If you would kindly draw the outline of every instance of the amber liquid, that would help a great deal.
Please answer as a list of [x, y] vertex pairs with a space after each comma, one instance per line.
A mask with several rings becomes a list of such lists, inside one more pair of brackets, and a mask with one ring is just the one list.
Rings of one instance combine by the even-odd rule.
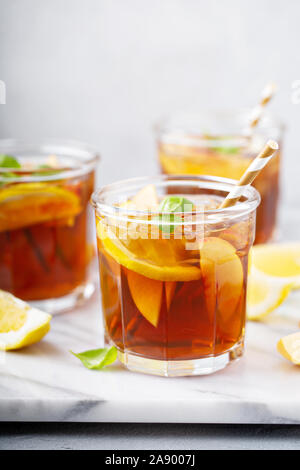
[[[225, 253], [224, 258], [219, 264], [210, 261], [207, 269], [203, 266], [200, 280], [186, 281], [162, 282], [156, 287], [162, 289], [162, 296], [157, 325], [151, 324], [137, 306], [137, 292], [133, 294], [129, 277], [136, 276], [144, 296], [148, 295], [149, 301], [155, 295], [154, 288], [159, 281], [153, 281], [140, 274], [133, 273], [110, 256], [106, 251], [102, 241], [98, 238], [98, 246], [102, 300], [106, 337], [109, 342], [115, 344], [120, 351], [151, 359], [164, 360], [188, 360], [219, 355], [229, 350], [236, 344], [243, 341], [245, 321], [245, 307], [249, 241], [248, 236], [251, 232], [252, 221], [209, 235], [213, 237], [222, 237], [226, 244], [225, 248], [233, 247], [229, 258]], [[240, 285], [234, 278], [237, 271], [243, 277]], [[156, 240], [152, 243], [155, 250]], [[195, 265], [200, 261], [195, 259]], [[168, 243], [173, 244], [172, 238]]]
[[[86, 281], [88, 265], [93, 255], [93, 247], [88, 243], [87, 224], [89, 198], [93, 189], [94, 174], [90, 174], [79, 181], [67, 181], [59, 186], [77, 195], [80, 200], [80, 212], [74, 217], [59, 217], [59, 206], [55, 220], [49, 220], [39, 223], [26, 225], [26, 214], [24, 214], [25, 225], [15, 229], [0, 231], [0, 288], [10, 292], [23, 300], [41, 300], [63, 296], [68, 294]], [[22, 197], [19, 202], [22, 204]]]
[[[162, 172], [171, 175], [181, 174], [192, 175], [207, 175], [223, 177], [235, 179], [239, 179], [256, 155], [247, 156], [243, 154], [223, 155], [211, 150], [203, 150], [195, 148], [178, 145], [160, 144], [158, 149], [159, 153], [159, 159]], [[259, 191], [261, 198], [261, 202], [257, 210], [256, 229], [256, 234], [255, 243], [265, 243], [272, 239], [275, 233], [279, 195], [279, 173], [280, 155], [279, 151], [261, 172], [252, 185]]]

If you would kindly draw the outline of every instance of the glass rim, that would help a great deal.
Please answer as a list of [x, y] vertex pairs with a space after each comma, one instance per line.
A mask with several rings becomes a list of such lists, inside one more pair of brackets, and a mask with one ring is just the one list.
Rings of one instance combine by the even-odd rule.
[[[72, 178], [86, 174], [95, 169], [101, 158], [97, 149], [93, 146], [84, 142], [72, 140], [49, 139], [34, 141], [23, 139], [0, 139], [0, 154], [13, 154], [17, 152], [24, 153], [29, 157], [31, 153], [36, 153], [42, 155], [47, 153], [49, 155], [61, 154], [75, 160], [77, 156], [78, 165], [73, 168], [60, 170], [56, 173], [51, 175], [42, 175], [42, 170], [38, 170], [40, 175], [34, 175], [37, 169], [32, 169], [26, 170], [26, 175], [14, 177], [10, 177], [9, 180], [4, 180], [8, 183], [20, 182], [44, 182]], [[18, 174], [24, 172], [24, 168], [0, 167], [0, 180], [2, 182], [1, 176], [7, 173], [13, 173]], [[52, 170], [46, 169], [45, 173]]]
[[[197, 144], [199, 146], [201, 142], [205, 142], [205, 147], [216, 147], [222, 143], [222, 147], [227, 146], [229, 147], [235, 145], [247, 146], [249, 141], [246, 129], [246, 123], [242, 123], [243, 118], [245, 119], [251, 116], [253, 108], [246, 108], [226, 109], [217, 108], [205, 109], [202, 111], [180, 111], [164, 115], [155, 122], [153, 126], [154, 133], [158, 139], [165, 135], [169, 134], [169, 138], [163, 143], [178, 144], [183, 143], [193, 145]], [[200, 124], [198, 133], [193, 131], [194, 137], [186, 135], [189, 134], [188, 126], [192, 124], [196, 125], [203, 118], [208, 116], [209, 118], [224, 119], [227, 121], [236, 118], [241, 118], [241, 125], [236, 127], [236, 131], [232, 132], [217, 133], [211, 137], [218, 137], [214, 139], [201, 138], [201, 134], [205, 134], [205, 132], [200, 130]], [[269, 111], [265, 111], [256, 129], [259, 130], [275, 129], [283, 133], [286, 127], [284, 123], [275, 115]], [[243, 128], [245, 131], [243, 134]]]
[[[165, 184], [166, 187], [171, 186], [186, 185], [197, 187], [203, 189], [207, 189], [223, 191], [227, 193], [236, 185], [237, 180], [206, 175], [157, 175], [150, 177], [138, 177], [122, 180], [106, 185], [99, 189], [93, 192], [90, 201], [96, 212], [98, 212], [102, 215], [115, 218], [119, 220], [127, 221], [131, 217], [135, 217], [135, 222], [139, 221], [144, 224], [159, 224], [159, 221], [149, 220], [142, 219], [148, 215], [155, 216], [163, 214], [169, 216], [174, 215], [174, 212], [164, 211], [138, 210], [126, 207], [117, 206], [105, 202], [105, 196], [112, 194], [117, 193], [121, 190], [140, 189], [150, 184], [162, 184], [168, 182], [172, 182], [169, 184]], [[247, 200], [239, 202], [233, 206], [221, 209], [197, 210], [190, 212], [176, 212], [176, 215], [195, 216], [204, 214], [219, 219], [228, 218], [233, 219], [254, 211], [260, 203], [261, 199], [259, 192], [252, 186], [246, 187], [242, 196], [247, 197]], [[165, 225], [182, 225], [171, 220]], [[191, 221], [187, 223], [192, 226], [195, 221]], [[184, 221], [183, 225], [187, 225]], [[183, 194], [188, 197], [189, 195]]]

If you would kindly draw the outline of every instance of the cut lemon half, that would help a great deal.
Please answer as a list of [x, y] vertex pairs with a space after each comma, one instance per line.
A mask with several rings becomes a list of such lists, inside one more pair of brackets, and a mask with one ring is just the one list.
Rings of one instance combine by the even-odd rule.
[[247, 304], [247, 318], [250, 320], [259, 320], [266, 316], [276, 309], [286, 299], [292, 288], [292, 283], [287, 283], [273, 277], [266, 275], [252, 266], [248, 281]]
[[300, 288], [300, 243], [296, 243], [290, 242], [291, 243], [273, 244], [264, 244], [253, 246], [251, 253], [251, 264], [258, 270], [271, 277], [282, 280], [286, 285], [291, 283], [293, 288]]
[[277, 349], [280, 354], [287, 359], [293, 363], [293, 364], [300, 365], [300, 332], [298, 332], [281, 338], [277, 344]]
[[37, 342], [41, 340], [46, 335], [50, 328], [51, 315], [34, 308], [32, 308], [27, 304], [19, 299], [8, 293], [0, 290], [0, 350], [12, 350], [19, 349]]
[[[135, 255], [135, 253], [129, 250], [116, 236], [111, 230], [100, 221], [97, 222], [97, 234], [102, 243], [105, 250], [113, 259], [123, 266], [131, 270], [148, 278], [160, 281], [189, 281], [201, 279], [201, 273], [200, 268], [193, 266], [185, 266], [177, 264], [169, 266], [162, 266], [148, 262]], [[153, 245], [155, 244], [156, 240], [153, 240]]]
[[46, 183], [19, 183], [0, 190], [0, 231], [12, 230], [47, 221], [74, 217], [79, 213], [81, 209], [79, 196], [68, 189]]

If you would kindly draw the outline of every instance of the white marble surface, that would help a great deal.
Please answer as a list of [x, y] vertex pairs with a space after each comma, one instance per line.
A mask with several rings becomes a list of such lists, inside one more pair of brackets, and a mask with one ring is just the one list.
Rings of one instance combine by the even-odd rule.
[[249, 323], [247, 329], [247, 350], [243, 359], [222, 371], [210, 376], [170, 379], [136, 374], [125, 370], [119, 365], [114, 365], [104, 371], [90, 371], [84, 368], [78, 360], [67, 351], [71, 349], [78, 352], [90, 348], [100, 346], [102, 337], [99, 298], [94, 298], [83, 308], [53, 318], [51, 331], [43, 341], [22, 351], [2, 354], [0, 368], [0, 421], [118, 422], [221, 423], [300, 423], [300, 369], [284, 360], [276, 351], [276, 343], [282, 335], [295, 331], [298, 327], [300, 316], [300, 292], [297, 292], [264, 323]]

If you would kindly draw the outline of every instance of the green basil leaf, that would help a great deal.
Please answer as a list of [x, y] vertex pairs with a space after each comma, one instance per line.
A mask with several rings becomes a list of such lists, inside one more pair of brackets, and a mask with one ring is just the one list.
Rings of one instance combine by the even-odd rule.
[[35, 171], [34, 176], [49, 176], [54, 175], [60, 173], [60, 170], [53, 170], [51, 171], [44, 171], [36, 172]]
[[173, 221], [177, 225], [182, 223], [182, 217], [176, 215], [176, 212], [180, 212], [180, 213], [192, 211], [194, 206], [193, 202], [182, 196], [166, 196], [161, 202], [159, 206], [159, 212], [163, 212], [159, 216], [154, 219], [161, 221], [159, 228], [163, 233], [173, 233], [176, 225], [171, 225]]
[[89, 369], [101, 370], [102, 368], [111, 364], [115, 362], [117, 358], [117, 348], [113, 346], [109, 348], [104, 348], [89, 350], [77, 354], [71, 351], [70, 352], [81, 361], [84, 366]]
[[20, 164], [15, 157], [8, 155], [1, 154], [0, 157], [0, 167], [5, 168], [21, 168], [21, 166]]
[[1, 175], [4, 178], [16, 178], [20, 176], [21, 175], [19, 175], [15, 173], [10, 172], [6, 172]]
[[154, 218], [160, 222], [159, 226], [159, 230], [160, 230], [164, 233], [168, 234], [173, 233], [175, 229], [175, 225], [173, 225], [170, 223], [182, 224], [182, 217], [179, 216], [174, 214], [162, 214]]
[[159, 206], [159, 211], [163, 213], [164, 212], [187, 212], [192, 211], [194, 206], [193, 202], [192, 202], [184, 197], [180, 196], [166, 196], [161, 202]]
[[[44, 164], [37, 166], [37, 168], [43, 171], [37, 171], [34, 173], [36, 177], [37, 176], [49, 176], [54, 175], [60, 173], [61, 170], [59, 169], [55, 169], [49, 165], [45, 164]], [[50, 171], [47, 171], [48, 170]]]
[[240, 148], [238, 147], [214, 147], [210, 150], [213, 150], [215, 152], [227, 155], [237, 154], [239, 152]]

